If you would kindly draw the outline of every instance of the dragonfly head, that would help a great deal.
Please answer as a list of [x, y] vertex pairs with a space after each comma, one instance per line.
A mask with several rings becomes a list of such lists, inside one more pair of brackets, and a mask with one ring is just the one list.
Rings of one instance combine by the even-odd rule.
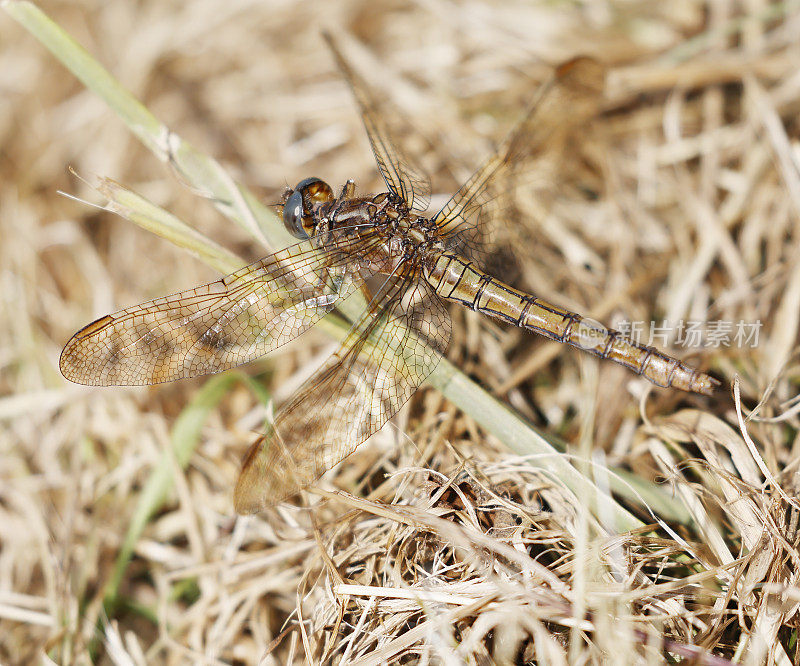
[[286, 228], [295, 238], [306, 239], [314, 233], [314, 214], [320, 205], [333, 200], [333, 192], [330, 186], [319, 178], [307, 178], [299, 182], [295, 189], [287, 191], [283, 207], [283, 221]]

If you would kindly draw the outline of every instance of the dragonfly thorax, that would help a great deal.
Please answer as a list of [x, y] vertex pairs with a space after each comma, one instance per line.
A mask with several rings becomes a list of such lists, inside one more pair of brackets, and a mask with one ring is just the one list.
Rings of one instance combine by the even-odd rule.
[[288, 195], [284, 207], [284, 220], [290, 231], [299, 219], [303, 230], [308, 230], [313, 243], [322, 249], [334, 246], [352, 247], [356, 244], [363, 249], [358, 256], [365, 269], [380, 273], [401, 273], [418, 265], [425, 251], [437, 245], [435, 227], [429, 219], [411, 213], [407, 204], [401, 197], [387, 191], [373, 196], [356, 197], [354, 181], [348, 181], [337, 198], [311, 197], [308, 190], [313, 187], [315, 192], [323, 192], [323, 183], [317, 179], [307, 179]]

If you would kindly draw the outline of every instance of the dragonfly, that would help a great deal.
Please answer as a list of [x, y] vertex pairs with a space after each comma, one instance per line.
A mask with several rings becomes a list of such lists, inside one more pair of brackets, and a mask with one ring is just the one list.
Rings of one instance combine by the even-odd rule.
[[253, 513], [292, 497], [350, 454], [398, 411], [432, 372], [447, 349], [452, 327], [448, 304], [454, 303], [620, 364], [658, 385], [709, 395], [720, 382], [678, 360], [571, 311], [514, 288], [479, 267], [489, 229], [491, 203], [499, 184], [523, 161], [545, 153], [544, 145], [556, 142], [597, 113], [606, 71], [596, 60], [581, 56], [559, 66], [540, 89], [521, 120], [494, 152], [434, 216], [426, 215], [431, 191], [429, 178], [394, 141], [377, 98], [330, 39], [332, 52], [355, 97], [379, 169], [388, 191], [359, 197], [351, 179], [337, 193], [320, 178], [306, 178], [283, 195], [282, 221], [299, 242], [211, 283], [124, 309], [88, 324], [68, 341], [60, 357], [60, 371], [69, 381], [89, 385], [149, 385], [223, 371], [258, 358], [304, 333], [323, 317], [353, 297], [365, 306], [336, 351], [277, 412], [271, 425], [246, 454], [234, 493], [234, 507], [239, 514]]

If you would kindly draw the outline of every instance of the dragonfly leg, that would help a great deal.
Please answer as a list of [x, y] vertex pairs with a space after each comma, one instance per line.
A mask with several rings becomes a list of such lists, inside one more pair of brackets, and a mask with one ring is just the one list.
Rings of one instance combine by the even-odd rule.
[[346, 200], [352, 199], [355, 195], [355, 184], [353, 179], [348, 179], [344, 185], [340, 196], [336, 202], [334, 207], [342, 202]]

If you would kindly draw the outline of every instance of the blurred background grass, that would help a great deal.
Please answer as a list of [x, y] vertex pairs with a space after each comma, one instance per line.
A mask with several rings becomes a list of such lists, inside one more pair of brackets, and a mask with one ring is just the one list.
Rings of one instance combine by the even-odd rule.
[[[266, 410], [251, 382], [233, 383], [217, 405], [197, 419], [198, 449], [185, 474], [170, 466], [175, 488], [136, 544], [114, 608], [101, 604], [142, 489], [168, 446], [171, 432], [204, 379], [147, 389], [90, 390], [67, 385], [56, 370], [60, 348], [73, 332], [96, 316], [215, 278], [207, 266], [115, 216], [61, 197], [56, 190], [99, 200], [66, 170], [111, 177], [152, 200], [250, 261], [266, 251], [189, 189], [13, 20], [0, 13], [0, 146], [0, 480], [0, 661], [24, 664], [46, 651], [55, 662], [254, 663], [271, 647], [273, 663], [366, 658], [518, 661], [616, 657], [622, 644], [636, 657], [660, 661], [662, 649], [642, 647], [656, 636], [673, 655], [695, 643], [718, 655], [763, 658], [767, 646], [796, 661], [796, 513], [773, 485], [767, 487], [742, 437], [727, 389], [711, 400], [646, 387], [626, 371], [458, 311], [451, 360], [548, 433], [648, 480], [667, 477], [691, 519], [637, 539], [616, 536], [581, 510], [577, 499], [508, 451], [430, 389], [419, 393], [398, 418], [325, 481], [355, 495], [308, 510], [288, 506], [247, 521], [234, 518], [230, 495], [241, 455], [261, 427]], [[793, 498], [798, 441], [793, 401], [798, 385], [800, 89], [800, 11], [796, 2], [441, 2], [340, 2], [44, 3], [40, 5], [160, 119], [272, 204], [287, 186], [313, 174], [337, 186], [351, 176], [366, 192], [382, 189], [355, 107], [319, 34], [323, 28], [342, 34], [361, 68], [418, 131], [436, 195], [450, 194], [507, 131], [555, 63], [585, 52], [609, 64], [608, 107], [596, 134], [566, 172], [583, 187], [538, 201], [521, 194], [509, 226], [518, 261], [506, 267], [514, 284], [604, 321], [682, 319], [763, 322], [759, 346], [696, 350], [688, 356], [727, 381], [738, 373], [746, 404], [778, 422], [752, 420], [749, 427], [767, 467]], [[315, 331], [246, 370], [277, 401], [284, 399], [331, 348], [332, 340]], [[403, 512], [377, 517], [379, 500], [426, 510], [411, 520]], [[643, 502], [628, 507], [650, 523]], [[427, 519], [446, 517], [464, 533]], [[422, 599], [420, 587], [448, 595]], [[680, 599], [659, 586], [681, 585]]]

